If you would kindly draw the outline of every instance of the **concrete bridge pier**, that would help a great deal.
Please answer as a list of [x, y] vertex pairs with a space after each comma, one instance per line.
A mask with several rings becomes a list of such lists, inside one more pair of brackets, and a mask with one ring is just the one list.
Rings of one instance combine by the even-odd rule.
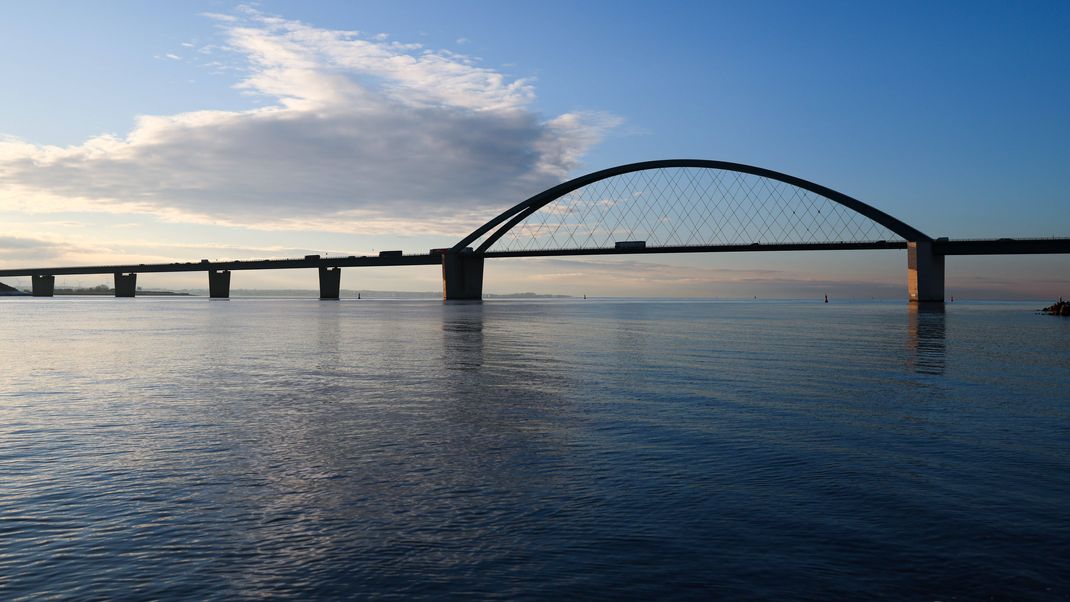
[[459, 253], [450, 251], [442, 254], [443, 297], [445, 301], [460, 300], [482, 300], [482, 294], [484, 256], [466, 252]]
[[230, 270], [211, 270], [208, 272], [209, 280], [209, 288], [210, 298], [229, 298], [231, 274]]
[[52, 297], [54, 294], [55, 275], [34, 275], [31, 277], [32, 287], [32, 296], [37, 297]]
[[908, 283], [909, 301], [914, 302], [931, 302], [944, 303], [945, 255], [933, 253], [933, 241], [920, 241], [918, 242], [908, 242]]
[[338, 300], [340, 296], [340, 284], [341, 268], [319, 267], [320, 300]]
[[126, 274], [120, 273], [114, 273], [115, 297], [135, 297], [136, 289], [136, 283], [137, 273]]

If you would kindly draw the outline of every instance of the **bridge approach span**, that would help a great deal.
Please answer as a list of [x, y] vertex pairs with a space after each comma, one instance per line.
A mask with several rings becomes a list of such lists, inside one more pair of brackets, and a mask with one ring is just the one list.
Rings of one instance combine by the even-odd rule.
[[208, 272], [210, 297], [229, 298], [231, 271], [254, 270], [315, 268], [319, 270], [320, 299], [338, 299], [340, 290], [340, 271], [342, 267], [441, 265], [443, 261], [442, 254], [416, 254], [412, 255], [327, 257], [308, 257], [304, 258], [224, 261], [179, 262], [159, 264], [133, 264], [94, 266], [73, 266], [49, 268], [0, 269], [0, 276], [31, 276], [33, 295], [41, 297], [53, 297], [56, 275], [114, 274], [116, 296], [131, 297], [135, 295], [137, 273]]

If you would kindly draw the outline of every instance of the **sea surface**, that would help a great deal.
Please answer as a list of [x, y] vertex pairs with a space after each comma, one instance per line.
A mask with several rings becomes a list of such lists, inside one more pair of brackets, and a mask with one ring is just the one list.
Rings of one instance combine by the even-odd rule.
[[441, 598], [1063, 600], [1070, 598], [1070, 320], [1036, 314], [1037, 303], [950, 303], [944, 311], [919, 311], [908, 304], [620, 300], [544, 300], [449, 304], [427, 301], [159, 298], [0, 299], [0, 599], [437, 599]]

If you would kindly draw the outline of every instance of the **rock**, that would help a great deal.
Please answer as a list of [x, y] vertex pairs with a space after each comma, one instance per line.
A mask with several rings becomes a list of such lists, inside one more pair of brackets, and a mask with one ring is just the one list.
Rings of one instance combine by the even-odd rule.
[[1041, 310], [1042, 312], [1050, 315], [1065, 316], [1070, 317], [1070, 302], [1065, 301], [1060, 298], [1060, 300], [1054, 304]]
[[0, 296], [27, 296], [28, 293], [23, 292], [2, 283], [0, 283]]

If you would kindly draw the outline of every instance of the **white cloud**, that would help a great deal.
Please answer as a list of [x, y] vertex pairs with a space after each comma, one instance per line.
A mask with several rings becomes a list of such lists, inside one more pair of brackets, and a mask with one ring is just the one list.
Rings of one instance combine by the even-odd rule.
[[114, 249], [77, 239], [71, 240], [14, 235], [0, 234], [0, 262], [14, 265], [67, 264], [85, 263], [86, 258], [100, 260], [104, 263], [113, 263], [117, 255]]
[[535, 89], [529, 80], [513, 80], [467, 56], [391, 41], [385, 36], [362, 37], [358, 32], [330, 30], [245, 9], [237, 15], [207, 15], [218, 23], [227, 48], [245, 63], [237, 87], [268, 105], [245, 111], [202, 111], [138, 118], [134, 129], [124, 136], [102, 135], [71, 147], [40, 146], [11, 138], [0, 138], [0, 209], [35, 212], [88, 211], [149, 213], [174, 221], [242, 225], [267, 229], [324, 229], [357, 233], [398, 228], [462, 234], [491, 214], [564, 179], [617, 119], [599, 114], [566, 114], [546, 119], [531, 109]]
[[237, 21], [237, 17], [231, 15], [219, 13], [211, 12], [201, 12], [200, 16], [222, 22], [233, 22]]

